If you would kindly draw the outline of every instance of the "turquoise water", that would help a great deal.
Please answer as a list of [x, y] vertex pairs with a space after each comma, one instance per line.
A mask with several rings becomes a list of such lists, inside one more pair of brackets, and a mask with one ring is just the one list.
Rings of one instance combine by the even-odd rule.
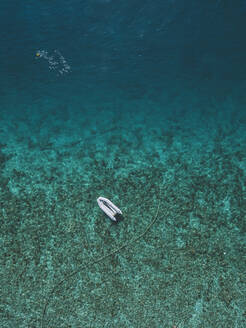
[[[0, 262], [0, 328], [118, 327], [125, 328], [242, 328], [246, 327], [246, 95], [245, 1], [167, 1], [111, 0], [9, 1], [3, 0], [0, 5], [0, 33], [1, 39], [0, 62]], [[115, 225], [101, 210], [96, 201], [99, 196], [107, 197], [123, 211], [124, 220]]]

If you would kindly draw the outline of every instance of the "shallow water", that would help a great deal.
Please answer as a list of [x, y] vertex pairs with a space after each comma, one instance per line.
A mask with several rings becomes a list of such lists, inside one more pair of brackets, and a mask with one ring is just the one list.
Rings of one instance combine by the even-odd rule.
[[[46, 327], [101, 327], [162, 328], [233, 327], [242, 328], [246, 326], [246, 220], [246, 171], [245, 52], [245, 1], [215, 1], [202, 4], [195, 1], [142, 1], [84, 0], [23, 2], [3, 0], [0, 5], [0, 34], [1, 38], [0, 65], [0, 210], [1, 229], [0, 236], [1, 281], [0, 327]], [[125, 219], [115, 226], [101, 211], [95, 200], [100, 196], [107, 197], [122, 210]]]

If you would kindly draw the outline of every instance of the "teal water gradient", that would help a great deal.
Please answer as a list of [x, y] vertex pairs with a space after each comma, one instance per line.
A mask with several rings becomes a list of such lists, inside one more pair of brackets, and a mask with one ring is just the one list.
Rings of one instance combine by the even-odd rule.
[[[133, 1], [93, 0], [48, 1], [2, 2], [0, 6], [0, 32], [1, 40], [0, 63], [0, 224], [0, 278], [1, 282], [0, 327], [30, 327], [34, 328], [89, 327], [165, 328], [230, 327], [244, 328], [246, 324], [246, 278], [246, 180], [245, 41], [245, 1], [221, 1], [201, 3], [194, 1]], [[102, 212], [95, 201], [100, 196], [108, 197], [121, 209], [125, 219], [115, 226]]]

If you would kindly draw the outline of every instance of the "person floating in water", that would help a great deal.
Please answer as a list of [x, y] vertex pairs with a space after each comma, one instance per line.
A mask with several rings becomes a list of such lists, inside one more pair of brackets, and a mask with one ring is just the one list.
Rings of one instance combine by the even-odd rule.
[[35, 57], [37, 58], [41, 58], [45, 59], [48, 63], [49, 65], [49, 69], [58, 72], [59, 75], [70, 72], [71, 71], [71, 67], [70, 66], [67, 62], [62, 54], [57, 50], [54, 51], [51, 55], [45, 50], [37, 50], [36, 53]]

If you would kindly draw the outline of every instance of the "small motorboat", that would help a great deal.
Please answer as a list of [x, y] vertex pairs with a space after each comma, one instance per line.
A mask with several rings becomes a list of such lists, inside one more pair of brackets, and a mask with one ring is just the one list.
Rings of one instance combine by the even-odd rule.
[[123, 218], [122, 211], [108, 199], [103, 197], [99, 197], [97, 200], [97, 202], [99, 206], [102, 210], [110, 219], [116, 223], [122, 220]]

